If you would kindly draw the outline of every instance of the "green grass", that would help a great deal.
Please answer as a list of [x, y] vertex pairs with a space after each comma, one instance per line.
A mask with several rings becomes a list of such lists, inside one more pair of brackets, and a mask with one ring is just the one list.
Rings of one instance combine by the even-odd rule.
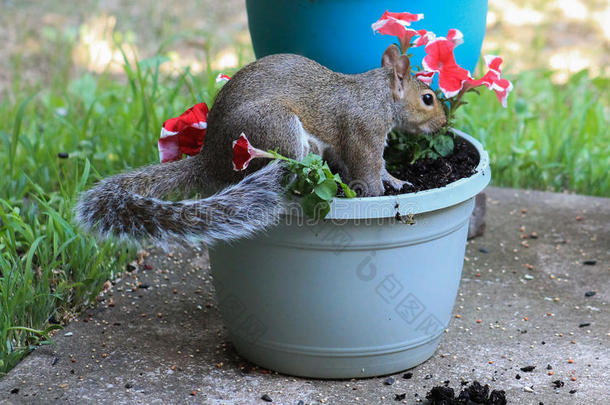
[[[209, 101], [209, 94], [216, 91], [214, 79], [217, 72], [196, 76], [187, 71], [176, 77], [160, 75], [159, 68], [166, 58], [156, 57], [132, 65], [126, 64], [124, 77], [117, 78], [106, 75], [94, 76], [85, 72], [72, 81], [64, 70], [71, 67], [57, 67], [63, 71], [51, 72], [53, 85], [37, 88], [29, 88], [15, 82], [7, 97], [0, 97], [0, 170], [2, 176], [0, 183], [0, 378], [37, 344], [47, 343], [57, 323], [79, 310], [93, 303], [104, 282], [123, 270], [126, 264], [135, 254], [135, 246], [122, 246], [112, 241], [99, 243], [91, 236], [81, 233], [72, 223], [72, 209], [78, 193], [100, 178], [126, 169], [158, 161], [156, 143], [163, 120], [179, 114], [196, 102]], [[69, 44], [65, 44], [68, 49], [57, 49], [69, 57]], [[19, 60], [11, 61], [13, 69], [18, 69]], [[59, 153], [69, 153], [69, 159], [59, 158]]]
[[[67, 42], [53, 45], [56, 70], [48, 73], [52, 84], [29, 88], [16, 80], [6, 97], [0, 97], [0, 233], [0, 376], [12, 367], [36, 344], [47, 343], [54, 324], [93, 302], [104, 282], [122, 269], [135, 252], [134, 246], [121, 246], [112, 241], [101, 243], [78, 231], [72, 223], [72, 207], [79, 192], [101, 177], [158, 160], [156, 142], [162, 122], [200, 101], [209, 101], [215, 90], [214, 78], [217, 72], [196, 76], [187, 71], [172, 78], [158, 72], [164, 57], [157, 57], [126, 65], [124, 77], [83, 73], [70, 80], [71, 66], [62, 61], [69, 60], [71, 44]], [[491, 92], [469, 98], [470, 104], [459, 111], [457, 126], [481, 140], [490, 152], [495, 185], [532, 188], [610, 196], [609, 172], [610, 168], [609, 96], [601, 91], [609, 85], [608, 79], [590, 79], [585, 72], [575, 76], [564, 86], [551, 85], [549, 71], [525, 72], [514, 78], [515, 88], [507, 109], [502, 109]], [[19, 60], [11, 60], [11, 69], [19, 70]], [[60, 152], [70, 153], [68, 160], [57, 157]]]
[[483, 142], [490, 155], [494, 185], [555, 191], [561, 192], [565, 191], [600, 196], [610, 197], [610, 95], [607, 90], [610, 86], [610, 78], [591, 79], [586, 70], [572, 76], [565, 85], [553, 85], [550, 80], [552, 73], [548, 71], [524, 72], [513, 78], [515, 89], [509, 97], [508, 109], [502, 108], [492, 92], [483, 89], [481, 95], [469, 94], [467, 100], [471, 103], [458, 110], [456, 126]]

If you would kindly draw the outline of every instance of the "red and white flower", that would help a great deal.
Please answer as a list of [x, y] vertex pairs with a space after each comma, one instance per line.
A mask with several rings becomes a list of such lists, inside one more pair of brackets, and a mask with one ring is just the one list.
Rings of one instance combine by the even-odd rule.
[[205, 103], [199, 103], [187, 110], [178, 117], [172, 118], [165, 121], [162, 127], [160, 137], [158, 144], [160, 159], [162, 163], [176, 161], [182, 159], [183, 154], [191, 156], [198, 154], [202, 147], [207, 127], [207, 117], [209, 110]]
[[450, 29], [448, 32], [447, 39], [452, 42], [457, 46], [463, 43], [464, 41], [464, 37], [462, 32], [456, 29]]
[[[386, 11], [380, 18], [379, 20], [372, 24], [373, 31], [385, 35], [397, 36], [399, 39], [401, 50], [403, 52], [410, 47], [412, 38], [419, 36], [420, 39], [427, 34], [427, 30], [415, 30], [411, 28], [408, 28], [412, 23], [423, 19], [424, 15], [405, 12], [398, 13]], [[420, 46], [424, 44], [424, 42], [418, 40], [412, 46]]]
[[464, 82], [470, 78], [470, 73], [455, 62], [454, 49], [457, 44], [461, 43], [463, 36], [459, 30], [450, 30], [449, 35], [450, 39], [442, 37], [436, 38], [428, 43], [425, 48], [426, 55], [422, 61], [422, 65], [425, 71], [430, 72], [437, 72], [439, 75], [439, 87], [447, 98], [457, 95], [463, 87]]
[[246, 169], [252, 159], [257, 158], [275, 158], [275, 156], [268, 152], [252, 147], [244, 133], [241, 133], [240, 137], [233, 142], [233, 169], [236, 171], [240, 171]]
[[498, 99], [501, 103], [503, 107], [507, 107], [507, 98], [513, 87], [512, 83], [508, 80], [501, 77], [501, 70], [500, 66], [503, 61], [501, 57], [493, 55], [486, 55], [484, 58], [489, 70], [484, 76], [479, 79], [470, 79], [466, 81], [465, 86], [469, 88], [472, 88], [484, 85], [495, 92]]
[[229, 76], [225, 74], [219, 73], [217, 77], [216, 78], [216, 83], [227, 82], [229, 79], [230, 81], [230, 76]]
[[416, 22], [421, 20], [424, 18], [424, 14], [422, 13], [415, 14], [407, 12], [390, 12], [386, 10], [380, 19], [386, 19], [390, 18], [394, 19], [407, 26], [409, 26], [412, 22]]
[[428, 85], [431, 85], [434, 76], [436, 72], [430, 71], [432, 72], [422, 71], [421, 72], [417, 72], [415, 73], [415, 77]]
[[415, 47], [424, 46], [435, 39], [436, 39], [436, 35], [433, 32], [424, 30], [420, 30], [417, 32], [424, 32], [414, 41], [413, 46]]

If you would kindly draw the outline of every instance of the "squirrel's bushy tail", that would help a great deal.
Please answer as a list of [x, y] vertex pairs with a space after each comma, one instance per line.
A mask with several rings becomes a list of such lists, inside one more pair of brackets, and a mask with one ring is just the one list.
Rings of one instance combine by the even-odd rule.
[[175, 190], [190, 192], [204, 189], [203, 185], [198, 184], [206, 174], [194, 173], [195, 157], [176, 162], [157, 165], [121, 174], [102, 180], [90, 190], [84, 192], [76, 206], [76, 219], [83, 227], [104, 237], [112, 235], [125, 239], [136, 240], [150, 240], [163, 244], [176, 242], [194, 244], [201, 242], [212, 244], [218, 240], [228, 241], [247, 237], [276, 223], [282, 211], [284, 190], [281, 183], [284, 171], [281, 165], [275, 162], [249, 175], [239, 182], [226, 188], [207, 198], [174, 202], [157, 198]]

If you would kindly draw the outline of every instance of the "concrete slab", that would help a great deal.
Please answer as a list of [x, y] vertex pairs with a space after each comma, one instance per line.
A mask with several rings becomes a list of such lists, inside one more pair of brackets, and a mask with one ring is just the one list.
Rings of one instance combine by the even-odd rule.
[[[427, 362], [411, 370], [412, 379], [396, 373], [393, 385], [384, 384], [385, 377], [348, 381], [320, 381], [280, 375], [256, 367], [239, 358], [228, 341], [215, 304], [205, 251], [177, 253], [170, 257], [160, 251], [142, 259], [140, 266], [117, 282], [98, 307], [88, 310], [55, 336], [55, 345], [37, 349], [0, 381], [0, 403], [140, 403], [263, 404], [262, 395], [267, 394], [275, 404], [377, 404], [414, 403], [422, 400], [431, 387], [448, 380], [450, 386], [459, 390], [461, 381], [478, 381], [506, 391], [509, 403], [538, 404], [575, 404], [608, 403], [610, 399], [610, 316], [607, 308], [610, 290], [610, 199], [508, 189], [488, 188], [488, 223], [486, 235], [469, 243], [460, 291], [453, 318], [437, 353]], [[536, 366], [530, 373], [519, 370], [524, 366]], [[552, 383], [558, 379], [565, 384], [558, 389]], [[405, 400], [395, 401], [396, 395], [406, 393]]]

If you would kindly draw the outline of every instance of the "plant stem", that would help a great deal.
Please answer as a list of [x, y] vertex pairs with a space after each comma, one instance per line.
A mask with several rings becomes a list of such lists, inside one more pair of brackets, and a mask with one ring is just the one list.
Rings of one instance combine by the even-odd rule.
[[271, 154], [277, 159], [282, 160], [295, 164], [302, 164], [302, 163], [298, 161], [284, 156], [275, 151], [271, 150], [266, 151]]

